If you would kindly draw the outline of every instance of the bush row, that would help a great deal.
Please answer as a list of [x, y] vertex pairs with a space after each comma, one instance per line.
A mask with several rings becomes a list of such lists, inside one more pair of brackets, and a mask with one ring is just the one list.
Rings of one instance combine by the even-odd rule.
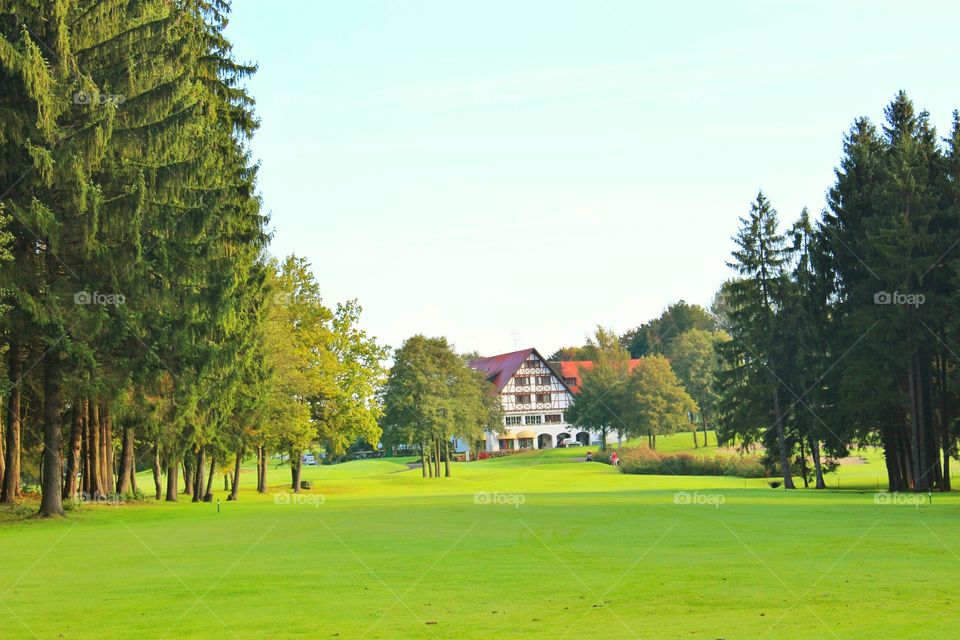
[[[666, 454], [652, 450], [645, 446], [624, 448], [617, 450], [620, 461], [619, 467], [622, 473], [644, 475], [687, 475], [732, 476], [750, 478], [765, 477], [767, 474], [758, 456], [751, 455], [701, 456], [684, 453]], [[610, 463], [610, 455], [613, 450], [595, 452], [593, 458], [596, 462]]]
[[534, 451], [530, 448], [520, 448], [518, 449], [509, 449], [494, 451], [480, 451], [477, 456], [478, 460], [503, 457]]

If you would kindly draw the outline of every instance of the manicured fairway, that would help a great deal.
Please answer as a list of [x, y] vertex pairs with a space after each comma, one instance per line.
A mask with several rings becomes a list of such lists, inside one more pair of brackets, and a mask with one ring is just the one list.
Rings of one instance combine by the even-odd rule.
[[[309, 498], [287, 503], [253, 493], [254, 472], [248, 470], [240, 502], [221, 505], [180, 503], [85, 507], [58, 521], [17, 520], [9, 511], [0, 515], [0, 638], [602, 638], [954, 638], [960, 636], [960, 497], [933, 495], [933, 504], [875, 504], [873, 489], [879, 459], [840, 470], [841, 483], [862, 489], [784, 494], [754, 479], [625, 476], [606, 466], [576, 462], [574, 451], [556, 451], [454, 466], [454, 479], [425, 480], [399, 460], [377, 460], [306, 469], [305, 477], [315, 482]], [[270, 478], [279, 493], [290, 473], [279, 467]]]

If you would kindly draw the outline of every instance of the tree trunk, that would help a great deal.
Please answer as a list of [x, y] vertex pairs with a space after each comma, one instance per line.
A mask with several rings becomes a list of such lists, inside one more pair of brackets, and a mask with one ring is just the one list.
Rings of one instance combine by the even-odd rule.
[[953, 439], [950, 432], [949, 410], [947, 387], [946, 358], [942, 351], [938, 356], [938, 369], [939, 405], [942, 455], [942, 478], [941, 491], [947, 492], [951, 491], [950, 460], [953, 450]]
[[78, 492], [77, 480], [79, 470], [83, 428], [82, 403], [81, 399], [76, 399], [73, 404], [72, 421], [64, 486], [64, 496], [68, 499], [76, 499]]
[[203, 499], [206, 501], [208, 497], [213, 497], [212, 488], [216, 467], [216, 461], [215, 454], [211, 454], [211, 458], [209, 464], [209, 472], [206, 486], [206, 490], [204, 492]]
[[2, 487], [0, 491], [0, 502], [8, 504], [15, 503], [16, 499], [20, 494], [20, 467], [21, 447], [20, 443], [21, 431], [20, 408], [21, 401], [20, 382], [21, 369], [20, 348], [14, 341], [9, 344], [8, 363], [8, 378], [12, 386], [7, 401], [5, 456], [5, 470]]
[[898, 442], [898, 463], [901, 469], [901, 474], [903, 478], [902, 491], [913, 490], [915, 486], [915, 482], [913, 457], [914, 453], [911, 446], [911, 441], [909, 433], [904, 429], [897, 430]]
[[301, 455], [297, 454], [295, 461], [292, 461], [293, 479], [293, 489], [294, 493], [299, 494], [301, 489], [301, 476], [302, 464]]
[[914, 491], [925, 491], [924, 479], [925, 475], [925, 459], [923, 442], [922, 411], [919, 406], [920, 396], [918, 385], [918, 373], [916, 363], [916, 355], [912, 353], [908, 369], [909, 387], [911, 435], [910, 444], [912, 455], [912, 473], [914, 481], [913, 487]]
[[894, 492], [907, 490], [908, 485], [908, 467], [905, 463], [905, 454], [901, 445], [901, 430], [887, 423], [881, 426], [881, 433], [884, 450], [884, 456], [888, 477], [888, 490]]
[[114, 448], [113, 440], [112, 423], [108, 405], [104, 404], [102, 408], [102, 423], [104, 432], [103, 437], [104, 446], [105, 484], [105, 488], [108, 492], [115, 487]]
[[256, 453], [257, 475], [257, 492], [262, 494], [262, 476], [261, 472], [262, 464], [262, 446], [258, 444]]
[[809, 488], [809, 470], [807, 464], [805, 447], [803, 438], [799, 438], [800, 451], [801, 471], [801, 475], [804, 486], [805, 489]]
[[[950, 458], [952, 454], [952, 447], [951, 449], [948, 443], [943, 448], [942, 467], [943, 480], [941, 488], [942, 492], [948, 492], [952, 491], [952, 482], [950, 476], [951, 471], [950, 466]], [[944, 439], [945, 443], [949, 442], [949, 427], [948, 425], [944, 427]]]
[[934, 408], [932, 382], [931, 358], [922, 348], [918, 354], [919, 386], [923, 419], [923, 441], [926, 464], [926, 490], [942, 487], [942, 469], [939, 451], [937, 431], [934, 419]]
[[129, 479], [131, 493], [138, 494], [138, 487], [136, 477], [136, 451], [135, 447], [136, 443], [135, 433], [131, 435], [130, 450]]
[[101, 442], [102, 430], [100, 420], [98, 403], [95, 401], [89, 404], [89, 413], [91, 422], [90, 427], [90, 433], [91, 439], [88, 448], [88, 452], [91, 462], [91, 483], [92, 489], [90, 493], [94, 498], [106, 494], [105, 488], [102, 459], [103, 447]]
[[445, 444], [445, 466], [444, 473], [447, 478], [451, 477], [450, 458], [450, 444], [448, 440]]
[[266, 480], [267, 474], [267, 451], [265, 445], [258, 445], [258, 476], [257, 493], [266, 493], [267, 489], [267, 484]]
[[188, 453], [185, 453], [182, 463], [182, 469], [185, 487], [183, 493], [185, 495], [193, 495], [194, 491], [193, 483], [194, 477], [194, 456]]
[[50, 347], [43, 357], [44, 372], [43, 379], [44, 401], [43, 405], [44, 419], [44, 433], [42, 493], [39, 515], [47, 517], [64, 515], [61, 488], [61, 451], [62, 447], [60, 381], [60, 350]]
[[420, 459], [421, 469], [423, 478], [427, 478], [427, 473], [426, 462], [423, 443], [419, 444]]
[[153, 476], [155, 487], [155, 499], [159, 501], [162, 495], [162, 489], [160, 477], [161, 477], [161, 467], [159, 449], [159, 444], [155, 442], [154, 445], [154, 451], [152, 467]]
[[83, 493], [87, 497], [92, 496], [94, 486], [92, 460], [90, 450], [92, 439], [90, 431], [89, 408], [89, 404], [87, 399], [83, 399], [80, 406], [82, 425], [81, 452], [82, 480]]
[[5, 456], [4, 452], [5, 448], [4, 445], [6, 434], [4, 427], [3, 412], [0, 410], [0, 492], [2, 492], [2, 486], [5, 470]]
[[227, 499], [229, 501], [234, 501], [238, 499], [238, 493], [240, 474], [244, 451], [244, 447], [242, 443], [237, 450], [231, 485], [230, 489], [230, 493]]
[[196, 453], [196, 463], [194, 471], [192, 502], [198, 502], [203, 500], [204, 479], [205, 448], [201, 446]]
[[773, 395], [773, 401], [775, 420], [777, 442], [785, 489], [795, 489], [792, 476], [787, 449], [782, 417], [780, 410], [779, 391], [774, 386]]
[[178, 494], [178, 486], [179, 469], [180, 465], [179, 461], [175, 455], [170, 455], [170, 461], [167, 466], [167, 474], [166, 493], [165, 500], [169, 502], [176, 502]]
[[[701, 418], [703, 437], [703, 441], [704, 447], [708, 447], [708, 431], [707, 420], [705, 411], [701, 410]], [[719, 439], [718, 441], [718, 448], [719, 446]]]
[[101, 494], [106, 495], [112, 491], [112, 479], [108, 474], [107, 451], [107, 440], [102, 407], [99, 400], [94, 406], [96, 413], [95, 424], [98, 430], [98, 441], [99, 445], [98, 456], [99, 465], [98, 470], [99, 482], [101, 489]]
[[123, 436], [117, 477], [116, 492], [121, 495], [126, 494], [131, 492], [131, 484], [132, 468], [134, 461], [133, 455], [134, 435], [134, 430], [132, 426], [123, 426]]
[[810, 445], [815, 474], [815, 489], [825, 489], [825, 484], [823, 476], [820, 449], [820, 444], [817, 438], [812, 435], [810, 437]]
[[692, 432], [693, 439], [695, 447], [695, 449], [699, 448], [697, 433], [696, 429], [695, 428]]

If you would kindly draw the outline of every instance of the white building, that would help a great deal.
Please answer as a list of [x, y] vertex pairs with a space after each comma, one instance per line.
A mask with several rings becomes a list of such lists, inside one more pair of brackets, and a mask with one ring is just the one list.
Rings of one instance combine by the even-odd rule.
[[533, 348], [475, 360], [470, 363], [471, 367], [483, 372], [493, 385], [501, 400], [504, 411], [504, 434], [498, 434], [490, 432], [486, 434], [485, 449], [490, 452], [505, 449], [529, 449], [552, 448], [565, 440], [576, 440], [585, 445], [591, 444], [598, 437], [567, 423], [565, 412], [572, 403], [574, 393], [557, 371]]

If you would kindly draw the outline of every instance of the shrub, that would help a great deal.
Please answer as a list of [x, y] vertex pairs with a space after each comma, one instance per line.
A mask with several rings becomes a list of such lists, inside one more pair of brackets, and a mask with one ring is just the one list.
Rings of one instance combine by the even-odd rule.
[[[622, 473], [644, 475], [686, 475], [731, 476], [753, 478], [763, 477], [767, 475], [759, 458], [755, 456], [745, 455], [715, 456], [711, 457], [694, 455], [687, 453], [666, 454], [659, 453], [644, 446], [619, 449], [618, 453], [620, 460], [619, 467]], [[595, 461], [609, 464], [611, 451], [596, 451], [593, 457]]]
[[514, 455], [531, 452], [534, 449], [526, 448], [519, 449], [509, 449], [494, 451], [482, 451], [478, 453], [477, 458], [479, 460], [504, 457]]

